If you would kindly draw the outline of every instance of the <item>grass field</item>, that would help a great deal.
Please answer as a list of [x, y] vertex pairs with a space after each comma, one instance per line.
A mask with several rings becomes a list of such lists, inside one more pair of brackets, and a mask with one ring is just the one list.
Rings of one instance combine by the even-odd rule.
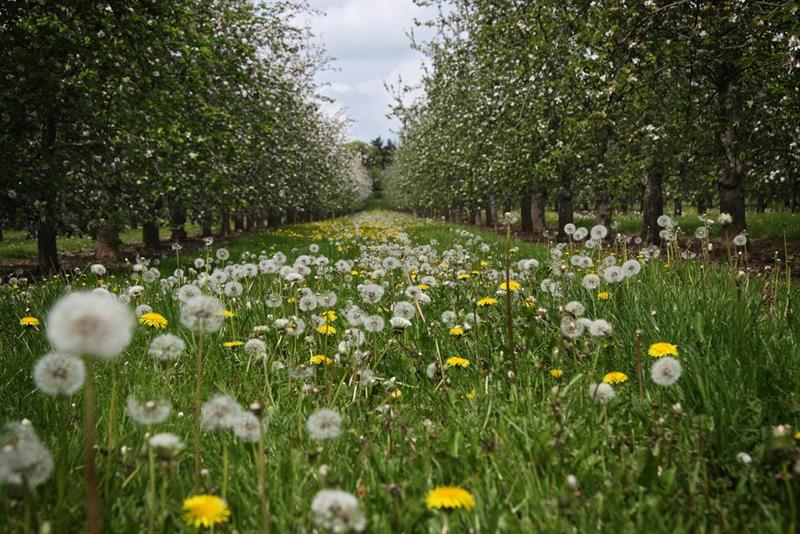
[[[737, 275], [738, 265], [711, 266], [699, 258], [690, 262], [627, 249], [566, 247], [554, 252], [541, 245], [506, 240], [493, 233], [379, 211], [237, 239], [226, 245], [231, 259], [214, 261], [216, 246], [180, 260], [184, 279], [174, 279], [175, 257], [161, 264], [158, 278], [147, 283], [133, 271], [101, 278], [89, 272], [68, 281], [73, 291], [103, 286], [135, 307], [146, 304], [169, 322], [162, 331], [137, 323], [131, 341], [118, 357], [106, 361], [83, 356], [96, 392], [98, 489], [104, 526], [108, 532], [185, 531], [182, 501], [198, 492], [224, 496], [231, 516], [214, 528], [220, 532], [265, 532], [263, 495], [272, 532], [310, 532], [326, 522], [312, 502], [319, 491], [335, 487], [356, 497], [358, 510], [338, 509], [331, 520], [376, 532], [532, 532], [678, 532], [711, 531], [790, 532], [798, 530], [800, 442], [800, 293], [778, 268], [765, 275]], [[52, 350], [45, 324], [49, 308], [68, 290], [62, 278], [0, 287], [0, 397], [0, 422], [27, 419], [53, 457], [53, 472], [29, 493], [12, 484], [1, 487], [0, 511], [11, 531], [34, 531], [35, 524], [49, 523], [53, 532], [76, 532], [84, 529], [86, 385], [72, 396], [46, 397], [31, 372], [38, 359]], [[196, 388], [203, 402], [220, 393], [232, 396], [246, 411], [255, 400], [265, 407], [258, 417], [264, 434], [253, 443], [232, 430], [203, 431], [200, 436], [201, 481], [194, 484]], [[196, 334], [182, 324], [178, 289], [189, 281], [217, 297], [232, 314], [215, 333]], [[154, 337], [168, 331], [186, 342], [186, 351], [170, 363], [154, 360], [147, 351]], [[441, 485], [459, 486], [475, 499], [448, 513], [434, 507], [427, 494]], [[168, 400], [172, 410], [162, 422], [142, 426], [136, 409], [126, 409], [127, 401]], [[342, 419], [339, 435], [319, 442], [310, 415], [323, 407], [337, 411]], [[604, 262], [611, 251], [620, 263], [639, 258], [620, 282], [607, 282]], [[147, 444], [150, 435], [171, 432], [185, 445], [169, 456]], [[287, 256], [283, 273], [244, 274], [248, 262], [268, 271], [278, 250]], [[202, 285], [203, 273], [226, 268], [227, 281]], [[510, 316], [506, 313], [505, 266], [507, 245], [510, 262]], [[8, 476], [13, 446], [0, 456], [0, 480]], [[260, 338], [265, 351], [223, 345]], [[652, 345], [677, 354], [672, 361], [647, 355]], [[42, 321], [39, 326], [21, 326], [20, 318], [30, 315]], [[512, 358], [508, 344], [509, 321], [516, 350]], [[199, 380], [195, 368], [198, 353], [203, 364]], [[206, 265], [191, 267], [198, 256]]]

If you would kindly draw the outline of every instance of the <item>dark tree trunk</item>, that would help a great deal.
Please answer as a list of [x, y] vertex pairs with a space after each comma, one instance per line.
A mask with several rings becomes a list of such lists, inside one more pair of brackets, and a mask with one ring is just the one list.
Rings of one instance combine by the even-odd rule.
[[171, 234], [170, 240], [181, 242], [186, 240], [187, 236], [184, 226], [187, 220], [185, 212], [180, 209], [173, 209], [170, 214]]
[[37, 229], [38, 270], [40, 274], [51, 273], [55, 273], [61, 270], [57, 252], [56, 233], [55, 226], [48, 220], [38, 222]]
[[660, 229], [656, 220], [663, 214], [663, 170], [659, 163], [651, 166], [646, 172], [642, 206], [643, 222], [642, 238], [647, 243], [656, 244], [660, 243], [660, 239], [659, 235]]
[[766, 200], [764, 196], [760, 194], [757, 196], [756, 203], [756, 209], [757, 213], [764, 213], [766, 208]]
[[736, 65], [727, 61], [718, 68], [716, 85], [718, 93], [720, 133], [719, 137], [722, 154], [717, 185], [719, 196], [719, 207], [721, 213], [728, 213], [733, 221], [724, 229], [727, 239], [746, 229], [745, 208], [745, 172], [741, 161], [736, 129], [738, 108], [732, 90], [738, 80], [739, 75]]
[[532, 208], [531, 194], [529, 190], [525, 190], [522, 195], [520, 205], [521, 213], [520, 224], [522, 233], [527, 234], [531, 234], [533, 230], [533, 223], [531, 210]]
[[487, 197], [486, 206], [486, 226], [495, 226], [497, 220], [496, 215], [495, 201], [493, 196]]
[[674, 202], [674, 211], [676, 216], [681, 216], [683, 215], [682, 208], [682, 202], [681, 198], [677, 197], [676, 197], [673, 202]]
[[213, 232], [212, 225], [210, 221], [202, 221], [201, 226], [201, 237], [205, 238], [207, 237], [211, 237], [213, 236]]
[[238, 212], [235, 212], [232, 217], [234, 224], [234, 231], [238, 233], [244, 231], [244, 218], [242, 214]]
[[229, 236], [231, 232], [230, 223], [230, 214], [227, 208], [221, 210], [220, 235], [224, 237]]
[[708, 203], [707, 199], [703, 196], [701, 196], [697, 198], [697, 208], [698, 214], [705, 214], [707, 211], [708, 207]]
[[155, 250], [160, 247], [160, 239], [158, 222], [153, 220], [147, 220], [142, 223], [142, 238], [143, 244], [146, 249]]
[[287, 213], [287, 219], [288, 223], [293, 224], [297, 222], [297, 214], [296, 210], [292, 209], [289, 209]]
[[[37, 270], [40, 274], [55, 273], [61, 269], [57, 251], [56, 230], [53, 201], [53, 192], [52, 188], [47, 188], [45, 193], [44, 216], [40, 218], [37, 224], [37, 240], [38, 262]], [[54, 164], [51, 160], [52, 156], [52, 148], [56, 141], [57, 129], [57, 122], [54, 110], [48, 110], [46, 115], [42, 138], [42, 144], [44, 159], [44, 166], [43, 171], [46, 185], [50, 186], [54, 179]]]
[[559, 186], [557, 203], [558, 205], [558, 233], [559, 239], [563, 240], [567, 237], [564, 233], [564, 226], [569, 223], [573, 223], [574, 219], [573, 197], [572, 188], [572, 175], [566, 170], [562, 170], [559, 179]]
[[254, 231], [256, 228], [256, 221], [253, 212], [249, 212], [246, 219], [246, 229], [249, 233], [250, 232]]
[[276, 228], [276, 227], [280, 226], [281, 220], [281, 214], [274, 210], [270, 210], [267, 214], [267, 218], [268, 226], [272, 228]]
[[96, 239], [95, 244], [94, 258], [99, 262], [116, 262], [118, 258], [118, 252], [120, 244], [119, 229], [112, 224], [106, 223], [101, 228]]
[[545, 213], [546, 197], [546, 193], [543, 191], [538, 191], [533, 195], [531, 207], [532, 231], [533, 235], [542, 236], [546, 231]]

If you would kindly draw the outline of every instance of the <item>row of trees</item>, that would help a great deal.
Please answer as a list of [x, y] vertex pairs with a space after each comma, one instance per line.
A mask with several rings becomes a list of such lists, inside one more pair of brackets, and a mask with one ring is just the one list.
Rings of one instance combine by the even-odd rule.
[[328, 62], [323, 51], [309, 45], [309, 31], [291, 24], [305, 7], [284, 0], [262, 5], [246, 0], [49, 1], [23, 0], [7, 3], [0, 12], [0, 159], [4, 167], [0, 177], [0, 226], [27, 227], [38, 239], [40, 268], [47, 271], [59, 270], [55, 236], [76, 233], [97, 236], [101, 256], [113, 257], [120, 229], [131, 223], [141, 224], [146, 245], [158, 245], [160, 224], [169, 223], [173, 240], [185, 237], [184, 224], [190, 220], [200, 224], [207, 235], [217, 223], [224, 234], [231, 223], [253, 226], [328, 215], [354, 209], [372, 190], [358, 154], [345, 146], [344, 125], [321, 115], [313, 75]]
[[422, 5], [439, 4], [439, 16], [426, 23], [437, 30], [433, 41], [415, 44], [429, 59], [423, 82], [424, 96], [405, 106], [400, 97], [394, 110], [404, 126], [386, 190], [397, 207], [434, 213], [455, 212], [469, 218], [485, 209], [490, 223], [496, 206], [506, 210], [514, 203], [522, 208], [522, 230], [543, 232], [545, 205], [556, 204], [560, 228], [572, 220], [575, 206], [594, 210], [599, 222], [609, 223], [614, 210], [642, 209], [648, 239], [658, 240], [657, 218], [664, 210], [664, 198], [695, 203], [701, 212], [715, 204], [733, 217], [732, 232], [745, 230], [745, 204], [753, 200], [761, 210], [771, 201], [800, 206], [800, 5], [789, 1], [729, 1], [635, 0], [627, 2], [494, 0], [418, 0]]

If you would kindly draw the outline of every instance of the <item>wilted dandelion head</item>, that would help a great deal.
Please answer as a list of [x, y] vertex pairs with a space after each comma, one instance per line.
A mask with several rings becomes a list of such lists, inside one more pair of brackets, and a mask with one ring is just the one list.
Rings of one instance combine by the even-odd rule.
[[341, 427], [342, 417], [338, 412], [325, 408], [316, 411], [309, 416], [306, 422], [306, 427], [309, 434], [312, 439], [319, 441], [335, 438], [339, 436], [341, 432]]
[[602, 382], [598, 384], [592, 383], [589, 387], [589, 395], [591, 399], [599, 403], [605, 403], [611, 400], [615, 394], [613, 387], [609, 383]]
[[407, 319], [403, 317], [395, 316], [390, 319], [390, 324], [392, 328], [396, 331], [402, 331], [411, 326], [411, 322]]
[[58, 395], [73, 396], [83, 385], [85, 377], [85, 365], [81, 359], [71, 355], [56, 353], [50, 353], [39, 359], [34, 367], [33, 376], [36, 387], [44, 394], [53, 396]]
[[180, 314], [180, 321], [185, 327], [194, 332], [201, 333], [213, 333], [219, 330], [224, 320], [224, 307], [220, 301], [214, 297], [203, 295], [200, 295], [189, 298], [181, 307]]
[[185, 351], [186, 347], [185, 342], [180, 338], [172, 334], [163, 334], [154, 338], [150, 344], [148, 352], [152, 358], [162, 361], [169, 361], [177, 359]]
[[130, 395], [127, 400], [127, 413], [137, 423], [143, 425], [150, 425], [162, 423], [168, 418], [173, 407], [168, 399], [159, 398], [141, 401]]
[[311, 507], [316, 525], [322, 529], [337, 533], [352, 531], [360, 532], [365, 529], [367, 521], [360, 508], [358, 499], [353, 495], [345, 491], [333, 489], [327, 489], [318, 492], [313, 498]]
[[682, 367], [678, 360], [669, 356], [658, 359], [651, 368], [651, 377], [654, 383], [660, 386], [670, 386], [677, 382], [682, 374]]
[[0, 485], [7, 484], [18, 486], [25, 484], [32, 489], [39, 485], [49, 478], [54, 465], [52, 457], [48, 449], [40, 442], [36, 433], [30, 424], [26, 422], [12, 422], [7, 424], [3, 433], [0, 437]]
[[240, 405], [231, 396], [218, 394], [214, 396], [202, 405], [201, 412], [201, 425], [204, 430], [209, 431], [232, 429], [237, 423], [244, 413]]
[[80, 355], [86, 355], [109, 359], [118, 356], [130, 343], [134, 322], [134, 318], [130, 309], [113, 297], [93, 292], [73, 292], [59, 299], [50, 310], [47, 321], [47, 335], [54, 348], [59, 352]]

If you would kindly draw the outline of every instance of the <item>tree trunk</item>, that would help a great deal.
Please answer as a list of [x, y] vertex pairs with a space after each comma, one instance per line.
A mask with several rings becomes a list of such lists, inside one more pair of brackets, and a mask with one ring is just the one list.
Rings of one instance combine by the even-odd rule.
[[602, 225], [610, 229], [613, 217], [613, 212], [608, 193], [605, 191], [599, 191], [595, 200], [595, 215], [597, 224]]
[[766, 200], [764, 196], [760, 194], [757, 197], [756, 204], [756, 209], [757, 213], [763, 213], [765, 212], [766, 204]]
[[244, 231], [244, 218], [242, 214], [238, 212], [235, 212], [232, 217], [234, 224], [234, 232], [238, 233]]
[[281, 222], [281, 215], [275, 210], [270, 210], [267, 214], [267, 222], [269, 227], [274, 228], [280, 226]]
[[222, 208], [221, 212], [220, 235], [224, 237], [229, 236], [231, 232], [230, 223], [230, 214], [227, 208]]
[[173, 209], [170, 214], [171, 234], [170, 240], [181, 242], [186, 240], [187, 234], [184, 228], [187, 219], [184, 211], [180, 209]]
[[523, 191], [520, 204], [521, 214], [520, 222], [521, 228], [521, 232], [525, 234], [531, 234], [533, 230], [532, 209], [531, 192], [527, 189]]
[[490, 226], [492, 227], [496, 225], [496, 214], [495, 201], [493, 196], [488, 196], [486, 203], [486, 226]]
[[60, 271], [60, 265], [57, 252], [56, 233], [55, 226], [48, 220], [38, 222], [37, 229], [38, 270], [40, 274], [56, 273]]
[[562, 170], [559, 177], [558, 206], [558, 235], [560, 240], [566, 239], [566, 235], [564, 232], [564, 226], [569, 223], [574, 223], [572, 183], [572, 176], [568, 171]]
[[101, 228], [96, 239], [94, 255], [95, 260], [102, 263], [111, 262], [116, 262], [118, 258], [118, 252], [120, 243], [119, 230], [112, 224], [106, 223]]
[[721, 157], [718, 182], [719, 203], [720, 213], [728, 213], [733, 220], [725, 229], [725, 237], [730, 238], [746, 229], [745, 210], [745, 173], [740, 157], [740, 151], [736, 134], [737, 114], [738, 107], [731, 92], [739, 76], [737, 68], [733, 63], [725, 62], [719, 68], [717, 74], [717, 88], [718, 92]]
[[682, 208], [682, 201], [680, 197], [676, 197], [673, 202], [674, 202], [674, 208], [675, 216], [681, 216], [683, 215]]
[[213, 232], [212, 225], [210, 221], [203, 221], [201, 224], [201, 237], [205, 238], [207, 237], [211, 237], [213, 236]]
[[157, 250], [160, 246], [160, 239], [158, 222], [154, 220], [145, 220], [142, 224], [142, 240], [145, 248], [151, 250]]
[[255, 226], [256, 221], [253, 212], [249, 212], [246, 219], [246, 222], [245, 226], [247, 231], [250, 232], [254, 231], [256, 228], [256, 224]]
[[546, 199], [546, 193], [543, 191], [538, 191], [533, 195], [531, 207], [532, 231], [533, 235], [538, 236], [542, 236], [546, 231], [545, 213]]
[[645, 183], [642, 206], [643, 222], [642, 237], [645, 243], [660, 244], [660, 239], [659, 235], [660, 229], [657, 220], [663, 213], [663, 170], [660, 164], [654, 164], [647, 169], [645, 179]]

